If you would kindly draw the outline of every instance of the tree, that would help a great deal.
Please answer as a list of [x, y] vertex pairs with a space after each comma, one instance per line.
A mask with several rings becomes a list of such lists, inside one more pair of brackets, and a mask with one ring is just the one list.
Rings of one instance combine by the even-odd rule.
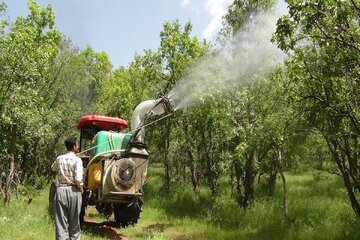
[[49, 176], [49, 164], [59, 151], [63, 151], [63, 144], [57, 145], [66, 135], [77, 134], [75, 127], [79, 118], [84, 114], [93, 113], [93, 100], [97, 97], [99, 85], [108, 79], [111, 73], [111, 65], [106, 53], [96, 53], [90, 48], [80, 51], [72, 46], [70, 41], [65, 38], [54, 27], [55, 15], [51, 6], [39, 7], [34, 1], [30, 0], [28, 4], [30, 14], [26, 17], [18, 17], [14, 23], [8, 23], [6, 19], [1, 21], [0, 46], [2, 50], [0, 57], [0, 78], [1, 82], [0, 91], [0, 142], [3, 146], [0, 152], [1, 166], [1, 190], [5, 190], [6, 196], [10, 195], [12, 187], [29, 180], [33, 181], [44, 176]]
[[[177, 19], [171, 23], [166, 21], [163, 25], [163, 29], [160, 33], [161, 42], [160, 44], [159, 53], [161, 57], [161, 64], [164, 70], [163, 72], [164, 86], [164, 92], [169, 93], [180, 80], [188, 73], [190, 66], [204, 56], [208, 50], [208, 46], [206, 42], [200, 43], [198, 39], [190, 36], [192, 29], [192, 24], [189, 22], [182, 27]], [[188, 132], [187, 123], [190, 120], [184, 119], [182, 124], [176, 124], [180, 119], [173, 119], [173, 121], [167, 121], [163, 127], [164, 135], [164, 143], [158, 146], [163, 146], [163, 150], [165, 163], [165, 189], [169, 189], [170, 185], [170, 163], [168, 159], [170, 144], [170, 132], [172, 127], [178, 125], [183, 126], [183, 132]], [[191, 177], [193, 185], [195, 191], [197, 191], [197, 179], [193, 154], [190, 147], [187, 151], [191, 170]], [[185, 138], [185, 144], [189, 146], [189, 138]], [[182, 136], [174, 136], [175, 139]]]
[[101, 85], [105, 84], [111, 78], [112, 70], [112, 65], [108, 56], [105, 52], [96, 52], [89, 46], [81, 52], [79, 61], [83, 62], [84, 72], [88, 79], [87, 78], [88, 86], [87, 84], [88, 89], [84, 89], [88, 95], [84, 98], [89, 99], [85, 103], [83, 107], [88, 109], [89, 112], [93, 112], [95, 109], [89, 109], [89, 106], [96, 101], [97, 98], [102, 96], [98, 94], [98, 89], [100, 89]]
[[[266, 119], [269, 112], [269, 106], [273, 100], [268, 97], [271, 92], [270, 83], [266, 80], [271, 64], [265, 55], [254, 57], [257, 51], [266, 54], [270, 54], [266, 47], [261, 50], [260, 47], [267, 46], [270, 39], [262, 39], [266, 32], [263, 28], [262, 33], [257, 33], [259, 26], [264, 25], [264, 21], [260, 16], [265, 15], [270, 12], [275, 2], [270, 0], [266, 1], [248, 1], [236, 0], [229, 8], [228, 12], [223, 19], [223, 28], [220, 33], [219, 38], [221, 44], [223, 48], [228, 48], [230, 53], [229, 60], [231, 62], [230, 66], [239, 66], [244, 65], [249, 66], [233, 76], [234, 81], [242, 82], [242, 84], [238, 84], [233, 87], [229, 100], [232, 111], [232, 124], [233, 128], [228, 138], [228, 150], [232, 153], [231, 168], [232, 172], [231, 175], [235, 180], [236, 189], [238, 194], [239, 203], [245, 208], [249, 206], [255, 199], [254, 192], [254, 180], [265, 160], [273, 144], [269, 135], [263, 133], [266, 131]], [[276, 172], [274, 167], [263, 168], [263, 170], [267, 169], [274, 179]], [[258, 41], [257, 47], [253, 44]], [[256, 68], [256, 70], [251, 70], [251, 68]], [[261, 62], [260, 58], [265, 60]]]
[[274, 40], [283, 51], [292, 53], [287, 63], [282, 84], [287, 87], [285, 93], [288, 99], [304, 117], [309, 125], [323, 135], [333, 159], [341, 173], [350, 202], [356, 216], [360, 218], [360, 207], [358, 199], [360, 188], [360, 173], [358, 156], [359, 148], [359, 100], [359, 69], [360, 64], [359, 33], [360, 11], [359, 4], [355, 1], [321, 1], [288, 1], [289, 13], [279, 19]]
[[104, 83], [100, 86], [99, 94], [101, 97], [97, 99], [96, 104], [97, 113], [98, 112], [109, 116], [120, 117], [127, 119], [130, 119], [131, 115], [131, 111], [136, 104], [134, 99], [136, 98], [136, 93], [132, 94], [133, 92], [129, 70], [124, 67], [119, 67], [121, 68], [116, 69], [108, 81]]
[[[41, 120], [46, 113], [44, 108], [42, 91], [49, 82], [48, 74], [50, 68], [53, 63], [57, 53], [60, 40], [60, 34], [54, 27], [55, 15], [50, 5], [46, 8], [40, 8], [34, 1], [30, 0], [28, 3], [30, 13], [26, 18], [18, 17], [14, 23], [8, 25], [9, 30], [3, 30], [0, 41], [0, 47], [2, 50], [0, 57], [0, 78], [2, 83], [0, 89], [0, 126], [2, 151], [0, 155], [3, 164], [1, 170], [4, 174], [6, 179], [5, 183], [3, 187], [7, 197], [11, 192], [11, 188], [15, 178], [18, 182], [21, 163], [28, 160], [27, 153], [35, 157], [38, 156], [37, 146], [44, 143], [40, 141], [47, 130], [48, 125], [43, 125]], [[27, 152], [29, 149], [34, 151]]]
[[67, 135], [78, 135], [75, 127], [79, 119], [84, 115], [94, 113], [95, 105], [94, 99], [99, 95], [99, 86], [103, 82], [107, 81], [111, 72], [111, 65], [107, 56], [105, 53], [97, 53], [90, 48], [81, 51], [77, 48], [73, 46], [69, 40], [63, 37], [54, 63], [49, 70], [49, 83], [45, 88], [43, 100], [47, 113], [43, 118], [43, 124], [49, 125], [49, 131], [45, 153], [45, 158], [53, 159], [57, 153], [63, 151], [63, 144], [58, 143]]
[[229, 6], [227, 14], [223, 18], [223, 26], [221, 30], [218, 38], [220, 41], [225, 40], [237, 33], [239, 29], [243, 27], [249, 19], [251, 17], [256, 14], [260, 12], [267, 11], [274, 6], [277, 1], [275, 0], [251, 0], [247, 1], [241, 0], [236, 0]]

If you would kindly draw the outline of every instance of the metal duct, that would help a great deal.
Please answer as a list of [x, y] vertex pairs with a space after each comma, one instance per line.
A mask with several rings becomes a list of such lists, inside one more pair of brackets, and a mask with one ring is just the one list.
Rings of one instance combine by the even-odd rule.
[[134, 110], [132, 115], [131, 124], [131, 130], [136, 132], [135, 133], [134, 141], [140, 142], [144, 143], [145, 131], [143, 127], [141, 126], [144, 124], [144, 120], [146, 116], [151, 116], [160, 115], [173, 110], [174, 106], [171, 100], [167, 97], [164, 96], [160, 98], [155, 100], [147, 100], [140, 103]]

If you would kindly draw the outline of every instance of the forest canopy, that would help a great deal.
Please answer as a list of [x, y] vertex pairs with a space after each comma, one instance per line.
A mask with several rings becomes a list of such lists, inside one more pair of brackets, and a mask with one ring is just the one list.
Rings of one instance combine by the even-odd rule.
[[[55, 11], [51, 5], [42, 8], [33, 0], [28, 0], [29, 16], [19, 16], [12, 23], [7, 16], [5, 3], [0, 4], [0, 173], [0, 187], [4, 197], [15, 190], [18, 185], [36, 184], [51, 178], [49, 167], [54, 158], [63, 151], [63, 139], [70, 135], [78, 135], [75, 125], [82, 115], [93, 114], [120, 117], [129, 121], [133, 109], [142, 101], [155, 98], [160, 92], [171, 97], [186, 100], [180, 109], [159, 123], [148, 127], [146, 141], [151, 151], [150, 161], [162, 163], [164, 167], [163, 190], [169, 190], [176, 180], [188, 181], [196, 193], [201, 188], [207, 188], [214, 196], [219, 190], [218, 185], [220, 178], [229, 178], [229, 187], [236, 197], [239, 207], [247, 208], [256, 202], [255, 189], [256, 178], [264, 178], [268, 195], [273, 197], [277, 176], [282, 180], [284, 216], [288, 214], [286, 176], [283, 172], [324, 171], [341, 177], [354, 214], [360, 218], [360, 164], [359, 160], [360, 110], [360, 2], [355, 0], [334, 1], [322, 0], [287, 1], [289, 11], [281, 16], [276, 15], [276, 1], [234, 0], [223, 19], [223, 26], [216, 43], [212, 44], [192, 36], [192, 22], [182, 24], [177, 19], [164, 22], [158, 49], [146, 50], [141, 54], [136, 54], [127, 67], [123, 66], [114, 69], [107, 53], [94, 51], [90, 46], [84, 49], [79, 49], [55, 27]], [[273, 23], [273, 28], [264, 28], [261, 37], [257, 38], [252, 35], [251, 28]], [[272, 61], [274, 56], [278, 56], [276, 64]]]

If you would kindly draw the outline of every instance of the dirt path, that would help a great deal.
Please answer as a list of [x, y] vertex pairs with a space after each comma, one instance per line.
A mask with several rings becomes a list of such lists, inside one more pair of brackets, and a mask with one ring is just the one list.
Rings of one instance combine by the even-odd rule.
[[101, 236], [106, 237], [110, 239], [121, 240], [128, 240], [128, 238], [124, 235], [120, 234], [116, 229], [116, 224], [113, 222], [99, 222], [92, 219], [88, 217], [85, 217], [83, 227], [83, 229], [87, 231], [87, 232], [91, 232], [92, 234]]

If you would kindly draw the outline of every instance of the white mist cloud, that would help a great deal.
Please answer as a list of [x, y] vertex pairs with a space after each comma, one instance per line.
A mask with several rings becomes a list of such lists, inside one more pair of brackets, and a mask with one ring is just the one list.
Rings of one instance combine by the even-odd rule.
[[229, 41], [226, 46], [193, 66], [188, 74], [181, 79], [168, 95], [175, 103], [177, 109], [187, 108], [196, 105], [210, 93], [214, 96], [220, 97], [239, 88], [245, 83], [266, 77], [277, 65], [281, 64], [287, 56], [270, 41], [272, 34], [276, 28], [276, 22], [279, 16], [278, 14], [269, 12], [253, 16]]
[[186, 7], [190, 4], [190, 0], [181, 0], [181, 1], [180, 5], [185, 8]]
[[207, 0], [206, 3], [205, 10], [211, 17], [210, 23], [208, 25], [203, 31], [202, 33], [202, 37], [208, 40], [210, 40], [220, 29], [222, 25], [222, 17], [226, 14], [228, 6], [232, 3], [232, 0]]
[[196, 7], [196, 3], [195, 5], [194, 2], [190, 0], [181, 0], [180, 2], [180, 6], [183, 8], [185, 8], [193, 12], [197, 15], [201, 14], [200, 13], [200, 10]]

